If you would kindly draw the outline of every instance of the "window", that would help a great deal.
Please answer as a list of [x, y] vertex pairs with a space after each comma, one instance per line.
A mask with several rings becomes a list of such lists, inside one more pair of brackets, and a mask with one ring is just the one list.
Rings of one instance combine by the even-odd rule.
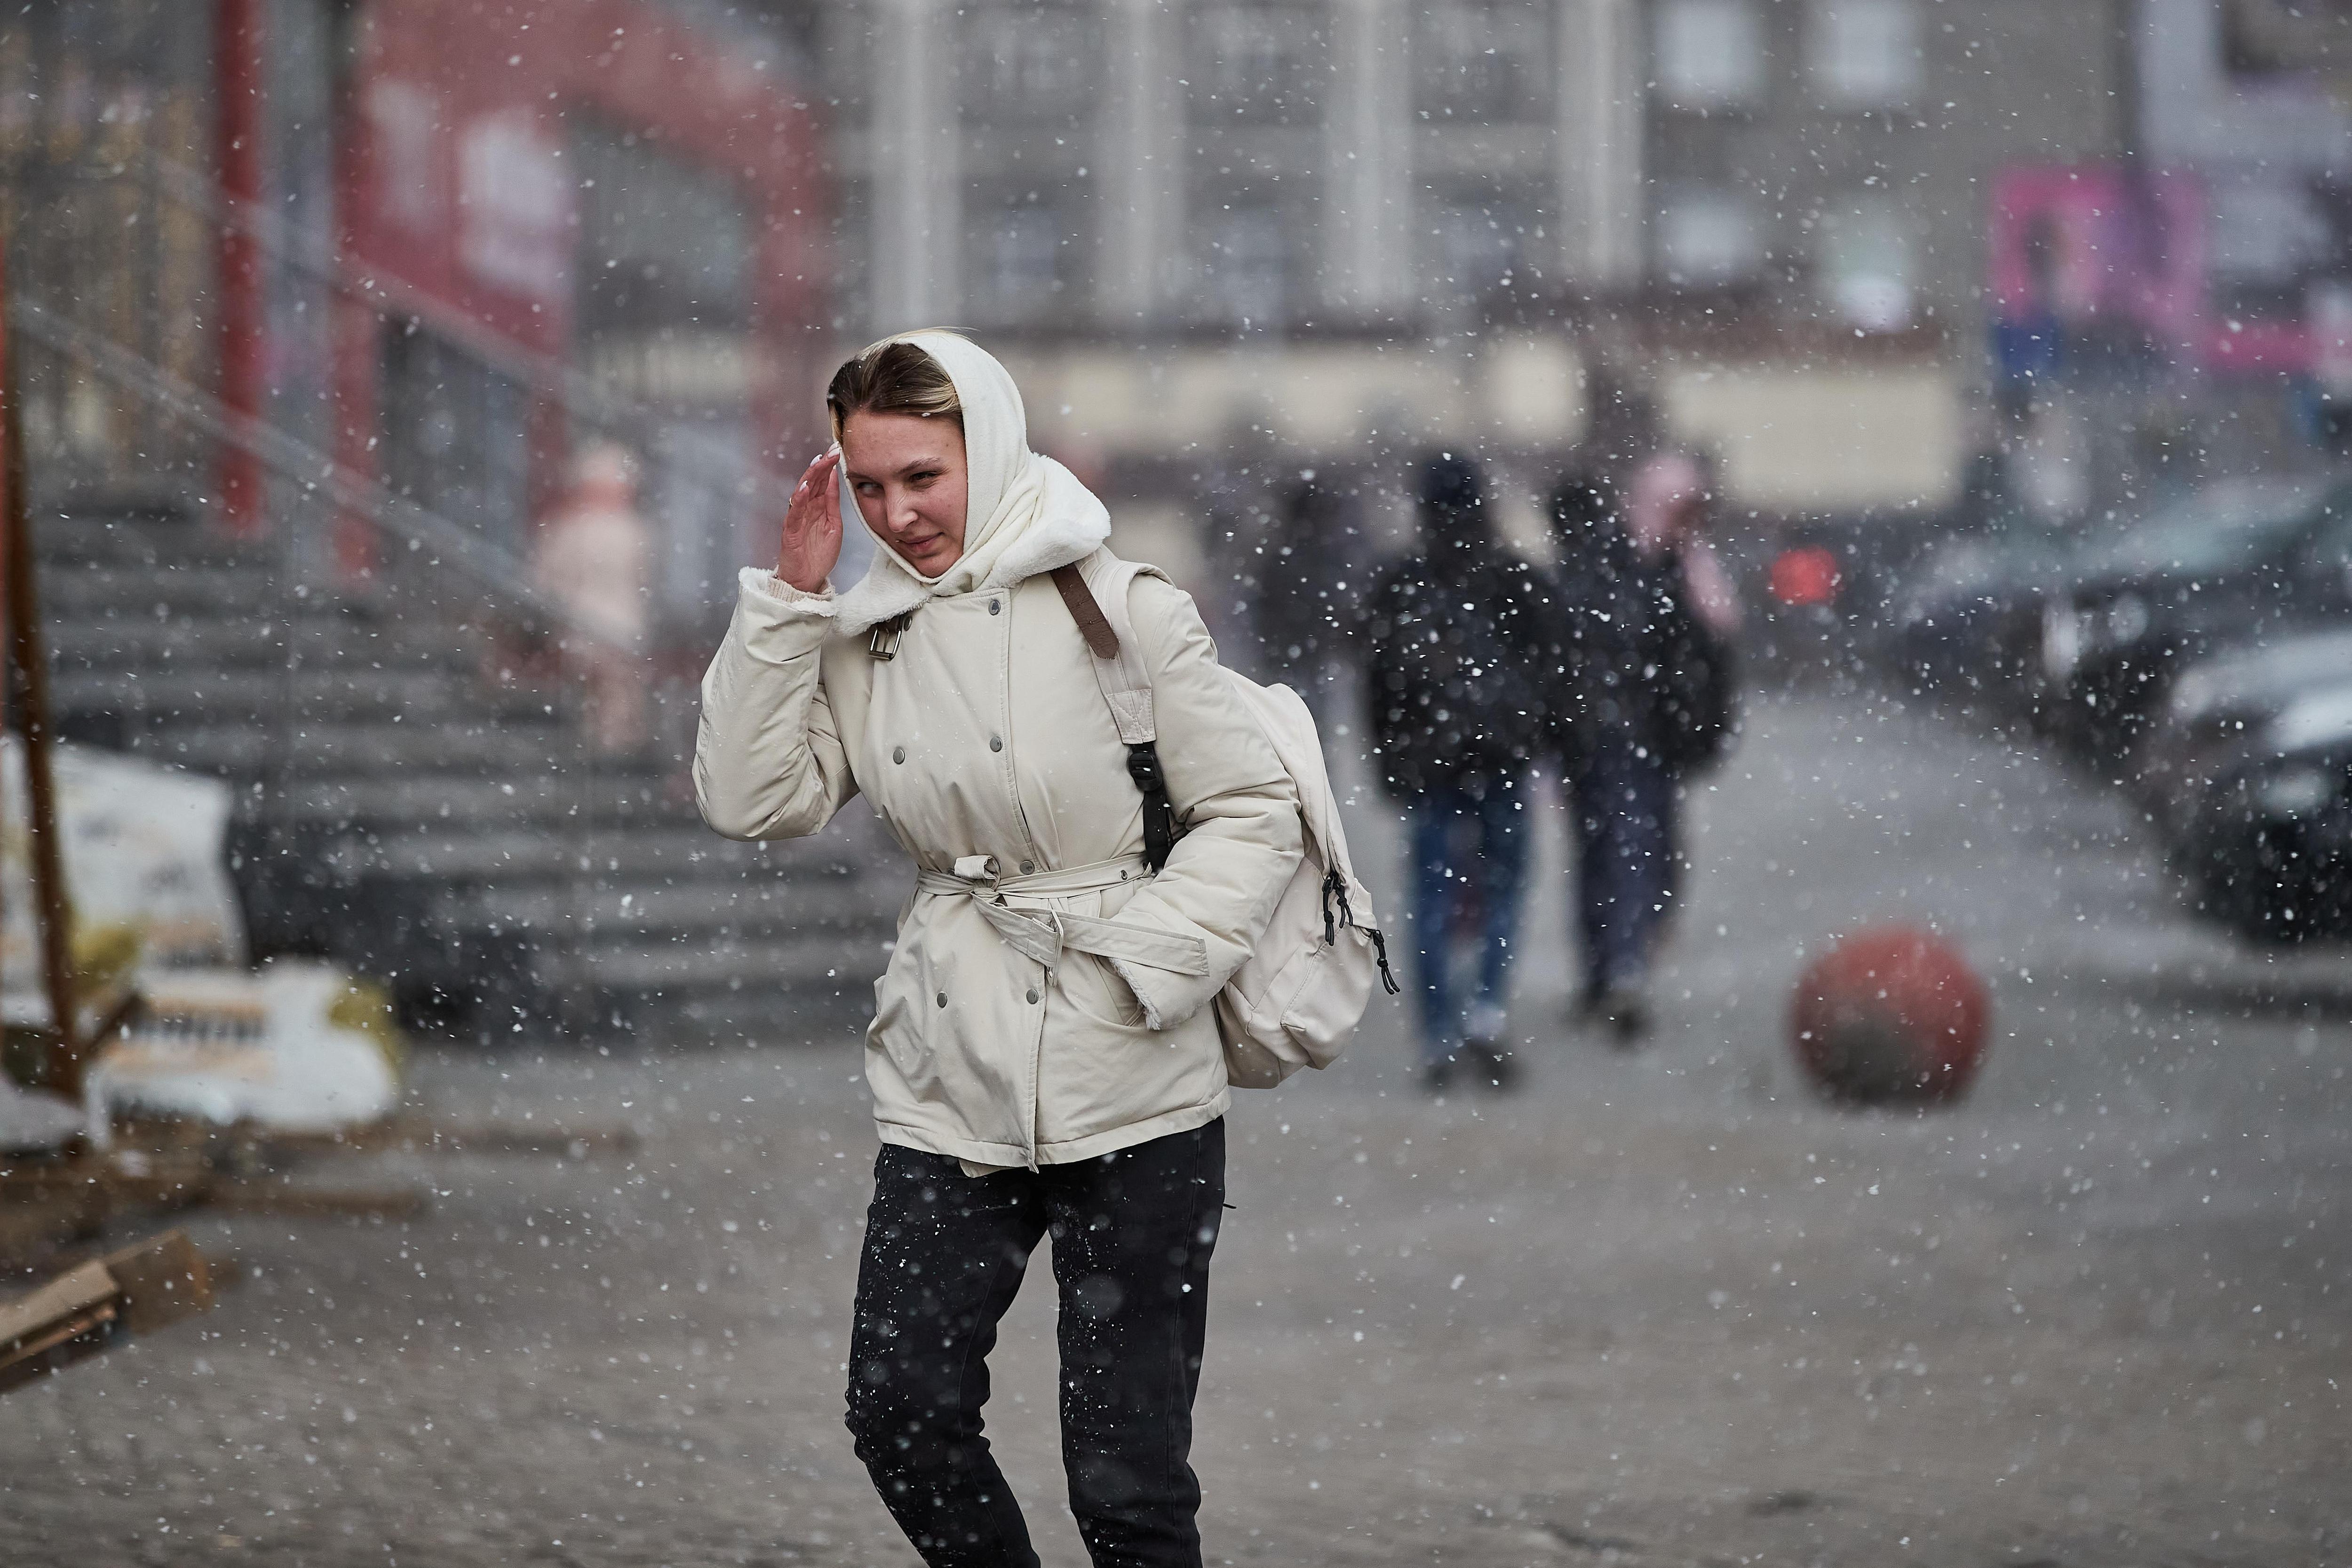
[[1431, 121], [1508, 122], [1544, 117], [1549, 109], [1548, 13], [1521, 0], [1454, 0], [1423, 11], [1418, 28], [1416, 105]]
[[581, 272], [573, 303], [576, 330], [583, 337], [638, 335], [666, 327], [743, 328], [751, 319], [754, 282], [751, 228], [740, 193], [726, 172], [677, 155], [664, 143], [619, 125], [576, 114], [566, 162], [578, 183], [579, 222], [566, 243], [577, 249]]
[[523, 386], [430, 331], [387, 333], [383, 345], [381, 385], [385, 434], [383, 454], [384, 481], [395, 492], [517, 556], [526, 553], [522, 522], [529, 517], [529, 398]]
[[1037, 320], [1062, 304], [1061, 252], [1065, 236], [1059, 214], [1047, 206], [1010, 206], [998, 214], [977, 248], [982, 258], [980, 307], [991, 320], [1007, 324]]
[[478, 282], [528, 299], [563, 300], [571, 289], [575, 191], [572, 175], [562, 163], [563, 145], [541, 127], [531, 109], [499, 110], [478, 117], [458, 134], [459, 217], [458, 256], [470, 276]]
[[1250, 6], [1225, 5], [1202, 9], [1194, 26], [1189, 78], [1195, 120], [1274, 124], [1312, 124], [1319, 120], [1326, 44], [1315, 13], [1297, 5]]
[[1290, 280], [1290, 249], [1279, 211], [1270, 205], [1236, 205], [1215, 214], [1206, 261], [1208, 299], [1214, 316], [1253, 329], [1286, 326]]
[[2212, 213], [2210, 262], [2216, 278], [2230, 285], [2283, 286], [2300, 273], [2322, 266], [2333, 249], [2334, 235], [2326, 213], [2308, 188], [2288, 173], [2266, 171], [2239, 173], [2210, 186]]
[[964, 81], [966, 102], [976, 116], [999, 124], [1072, 120], [1082, 116], [1091, 106], [1098, 73], [1093, 13], [1055, 6], [974, 11], [967, 22], [966, 47], [960, 68]]
[[1916, 308], [1912, 237], [1902, 212], [1889, 201], [1871, 201], [1823, 216], [1817, 265], [1826, 307], [1843, 325], [1866, 332], [1899, 331], [1910, 326]]
[[1816, 0], [1808, 16], [1811, 77], [1825, 102], [1834, 108], [1863, 109], [1900, 105], [1912, 99], [1921, 86], [1923, 60], [1915, 0]]
[[1434, 225], [1435, 264], [1441, 284], [1463, 298], [1475, 299], [1503, 285], [1517, 267], [1530, 224], [1526, 207], [1497, 198], [1462, 200], [1437, 209]]
[[1760, 18], [1751, 0], [1664, 0], [1655, 12], [1654, 48], [1656, 86], [1664, 101], [1676, 108], [1700, 110], [1753, 105], [1762, 98], [1764, 84], [1764, 39]]
[[1661, 210], [1657, 227], [1658, 264], [1664, 281], [1675, 287], [1698, 289], [1725, 287], [1750, 279], [1761, 265], [1762, 252], [1752, 204], [1738, 193], [1710, 187], [1687, 187], [1670, 193]]

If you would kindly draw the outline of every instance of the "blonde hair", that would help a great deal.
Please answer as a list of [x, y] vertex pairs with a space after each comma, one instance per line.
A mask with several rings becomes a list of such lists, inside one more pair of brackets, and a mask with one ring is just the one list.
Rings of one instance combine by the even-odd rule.
[[835, 371], [824, 395], [836, 442], [849, 415], [856, 413], [911, 413], [922, 417], [948, 417], [962, 429], [962, 408], [954, 382], [942, 364], [923, 348], [902, 340], [886, 339], [866, 346]]

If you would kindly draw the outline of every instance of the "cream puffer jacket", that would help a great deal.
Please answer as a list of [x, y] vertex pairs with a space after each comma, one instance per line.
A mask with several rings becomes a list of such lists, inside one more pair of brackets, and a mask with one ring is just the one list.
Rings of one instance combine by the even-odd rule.
[[1026, 1167], [1084, 1159], [1209, 1123], [1226, 1110], [1230, 1091], [1210, 1000], [1247, 955], [1303, 851], [1295, 789], [1260, 729], [1234, 698], [1192, 599], [1162, 579], [1138, 576], [1129, 599], [1136, 633], [1154, 673], [1159, 753], [1177, 818], [1190, 826], [1156, 877], [1144, 868], [1141, 800], [1077, 626], [1047, 575], [929, 601], [914, 613], [887, 662], [834, 629], [831, 596], [806, 595], [754, 570], [744, 574], [730, 630], [706, 675], [694, 774], [705, 820], [730, 838], [766, 839], [814, 835], [861, 789], [919, 868], [866, 1037], [866, 1070], [882, 1140], [985, 1166]]

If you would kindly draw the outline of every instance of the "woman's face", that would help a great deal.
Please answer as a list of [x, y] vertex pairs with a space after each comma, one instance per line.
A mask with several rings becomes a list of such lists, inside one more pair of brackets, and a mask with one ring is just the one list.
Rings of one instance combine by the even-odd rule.
[[950, 568], [963, 552], [968, 485], [965, 444], [955, 420], [907, 413], [858, 412], [844, 422], [840, 444], [850, 489], [867, 527], [922, 576], [934, 579]]

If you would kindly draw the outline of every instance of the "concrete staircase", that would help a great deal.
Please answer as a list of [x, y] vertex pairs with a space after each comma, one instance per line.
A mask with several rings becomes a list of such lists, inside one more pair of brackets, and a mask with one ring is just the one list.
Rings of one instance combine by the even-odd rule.
[[412, 1021], [483, 1038], [554, 1024], [579, 1033], [779, 1040], [841, 1030], [866, 1008], [904, 881], [870, 816], [856, 808], [817, 841], [768, 845], [732, 844], [702, 827], [674, 761], [619, 767], [590, 760], [559, 693], [495, 683], [483, 637], [413, 598], [334, 599], [281, 586], [276, 553], [176, 517], [85, 514], [46, 517], [36, 527], [60, 733], [232, 781], [240, 804], [231, 852], [257, 953], [316, 953], [390, 979]]

